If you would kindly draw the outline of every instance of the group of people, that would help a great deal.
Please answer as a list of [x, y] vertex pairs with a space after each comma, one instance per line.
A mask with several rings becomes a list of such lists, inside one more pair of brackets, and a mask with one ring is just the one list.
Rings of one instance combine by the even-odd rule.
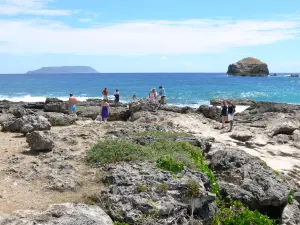
[[225, 127], [225, 122], [228, 121], [229, 121], [230, 125], [230, 128], [228, 132], [231, 132], [233, 127], [233, 122], [235, 110], [235, 105], [230, 102], [228, 102], [228, 103], [224, 101], [222, 104], [222, 108], [220, 117], [222, 118], [222, 125], [221, 129], [224, 129]]
[[[103, 97], [103, 103], [101, 109], [101, 113], [97, 116], [96, 120], [98, 121], [102, 121], [102, 120], [106, 122], [109, 115], [110, 107], [108, 101], [108, 95], [109, 93], [107, 88], [103, 88], [105, 89], [102, 91]], [[166, 104], [166, 94], [165, 90], [161, 85], [159, 88], [159, 92], [156, 92], [156, 89], [154, 88], [150, 91], [149, 95], [149, 99], [155, 101], [155, 103], [157, 99], [160, 95], [159, 106], [162, 105]], [[75, 114], [76, 112], [76, 108], [77, 100], [75, 96], [71, 93], [69, 99], [68, 109], [70, 114]], [[114, 95], [115, 99], [114, 98], [115, 105], [118, 105], [120, 100], [120, 94], [119, 89], [115, 89]], [[133, 98], [134, 101], [136, 99], [136, 95], [134, 93]]]

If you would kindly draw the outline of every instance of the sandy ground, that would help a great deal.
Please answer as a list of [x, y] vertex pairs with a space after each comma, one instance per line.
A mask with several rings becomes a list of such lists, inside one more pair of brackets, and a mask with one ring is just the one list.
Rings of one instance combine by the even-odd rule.
[[[81, 178], [82, 186], [75, 191], [68, 191], [62, 192], [46, 189], [43, 185], [43, 180], [28, 181], [10, 175], [6, 170], [9, 160], [14, 157], [18, 157], [24, 162], [30, 162], [38, 159], [35, 155], [25, 154], [29, 150], [24, 137], [17, 134], [5, 133], [0, 133], [0, 214], [11, 214], [13, 211], [21, 209], [44, 209], [50, 204], [64, 202], [81, 202], [85, 201], [85, 197], [100, 190], [101, 186], [97, 180], [97, 173], [96, 169], [91, 168], [82, 161], [71, 161], [76, 167]], [[195, 114], [172, 114], [172, 117], [165, 116], [165, 121], [159, 123], [171, 124], [179, 131], [190, 132], [197, 136], [206, 137], [215, 137], [212, 150], [228, 146], [234, 147], [247, 152], [264, 160], [270, 167], [287, 175], [300, 185], [300, 150], [287, 145], [274, 145], [266, 144], [263, 146], [253, 148], [249, 148], [243, 145], [239, 142], [230, 138], [230, 134], [215, 128], [221, 125], [216, 122], [209, 121], [201, 115]], [[86, 151], [102, 136], [103, 136], [107, 126], [112, 126], [113, 123], [104, 125], [104, 124], [77, 125], [69, 127], [54, 127], [51, 131], [59, 137], [56, 143], [57, 147], [75, 154], [84, 156]], [[266, 142], [263, 136], [257, 138], [257, 142]], [[235, 129], [239, 129], [238, 124]]]

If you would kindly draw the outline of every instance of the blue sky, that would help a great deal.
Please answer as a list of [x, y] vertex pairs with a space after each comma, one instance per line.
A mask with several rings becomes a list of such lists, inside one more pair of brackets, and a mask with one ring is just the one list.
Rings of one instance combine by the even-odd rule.
[[222, 1], [213, 0], [209, 1], [191, 0], [182, 1], [166, 0], [87, 0], [83, 1], [73, 0], [0, 0], [0, 73], [22, 73], [45, 66], [82, 65], [91, 66], [100, 72], [226, 72], [227, 65], [249, 56], [256, 57], [267, 63], [271, 72], [300, 72], [300, 0], [273, 1], [267, 0], [238, 1], [234, 0]]

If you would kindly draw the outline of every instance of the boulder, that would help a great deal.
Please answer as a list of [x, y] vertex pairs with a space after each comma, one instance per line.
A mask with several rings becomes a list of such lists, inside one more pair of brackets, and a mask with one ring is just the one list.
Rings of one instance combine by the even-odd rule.
[[229, 65], [228, 69], [227, 74], [237, 76], [265, 76], [269, 75], [268, 65], [255, 58], [249, 57], [241, 60], [236, 63], [232, 64]]
[[89, 118], [93, 120], [95, 120], [96, 119], [98, 114], [101, 112], [101, 106], [90, 106], [86, 107], [78, 106], [76, 114], [81, 117], [84, 117]]
[[[187, 170], [179, 177], [174, 180], [174, 175], [170, 172], [159, 169], [152, 163], [148, 162], [130, 162], [128, 163], [121, 163], [114, 165], [109, 165], [104, 169], [107, 174], [104, 178], [104, 182], [109, 186], [103, 191], [99, 195], [102, 206], [113, 219], [117, 221], [123, 221], [129, 224], [149, 224], [153, 225], [170, 224], [177, 224], [179, 225], [188, 224], [191, 217], [193, 211], [193, 218], [199, 222], [208, 222], [216, 215], [217, 207], [215, 200], [216, 196], [206, 189], [209, 185], [209, 180], [204, 173]], [[192, 180], [199, 185], [199, 195], [192, 198], [188, 195], [188, 182]], [[147, 223], [144, 219], [147, 218]]]
[[41, 225], [113, 225], [113, 223], [109, 216], [98, 206], [88, 206], [84, 204], [65, 203], [61, 204], [50, 205], [48, 209], [42, 212], [32, 211], [28, 210], [24, 211], [18, 211], [13, 215], [8, 217], [0, 216], [0, 224], [3, 225], [13, 225], [11, 224], [26, 225], [36, 224]]
[[274, 173], [272, 169], [267, 166], [266, 163], [257, 157], [252, 156], [244, 151], [231, 149], [224, 149], [209, 154], [210, 162], [210, 167], [216, 174], [219, 182], [221, 195], [228, 200], [239, 200], [253, 210], [257, 209], [261, 212], [271, 215], [275, 215], [278, 217], [281, 213], [282, 208], [286, 205], [290, 189], [289, 187], [282, 178]]
[[35, 151], [52, 150], [54, 147], [54, 142], [51, 133], [48, 131], [35, 131], [26, 135], [26, 141], [29, 145], [31, 149], [31, 150]]
[[48, 120], [44, 117], [40, 116], [23, 116], [23, 117], [3, 123], [3, 126], [2, 131], [17, 132], [21, 133], [26, 134], [30, 132], [37, 131], [50, 130], [51, 126], [51, 125]]
[[249, 131], [235, 131], [229, 136], [233, 139], [244, 142], [249, 141], [254, 135]]
[[257, 103], [256, 102], [256, 101], [248, 99], [225, 99], [219, 98], [215, 98], [211, 100], [210, 99], [210, 104], [214, 106], [222, 106], [222, 104], [225, 100], [225, 102], [230, 102], [235, 105], [242, 105], [249, 106]]
[[57, 98], [46, 98], [45, 103], [45, 104], [54, 103], [58, 103], [56, 102], [62, 103], [63, 101]]
[[143, 111], [156, 111], [157, 107], [158, 109], [159, 104], [151, 100], [147, 99], [143, 100], [136, 100], [129, 103], [129, 110], [132, 114], [136, 112]]
[[130, 121], [134, 122], [135, 121], [145, 123], [149, 123], [156, 122], [158, 121], [158, 117], [156, 112], [142, 111], [138, 111], [140, 112], [136, 112], [131, 115], [130, 120]]
[[276, 123], [271, 125], [270, 129], [269, 127], [269, 132], [271, 136], [274, 136], [280, 134], [292, 135], [295, 130], [299, 128], [299, 124], [298, 124], [294, 122], [289, 120], [284, 120], [286, 121], [279, 121]]
[[110, 110], [110, 114], [108, 120], [109, 121], [127, 121], [129, 118], [131, 114], [127, 107], [111, 107]]
[[284, 225], [299, 225], [300, 223], [300, 204], [296, 201], [294, 200], [292, 204], [288, 204], [284, 209], [282, 215], [282, 220], [281, 224]]
[[50, 112], [46, 112], [48, 113], [44, 113], [43, 116], [48, 119], [52, 126], [65, 126], [69, 125], [74, 124], [77, 119], [77, 116], [75, 115], [71, 115], [60, 113]]
[[218, 121], [220, 121], [221, 117], [220, 118], [221, 113], [221, 109], [217, 107], [214, 106], [202, 105], [198, 108], [197, 112], [203, 114], [204, 116], [204, 117], [212, 119]]
[[49, 103], [44, 105], [44, 111], [47, 112], [51, 112], [66, 113], [68, 112], [68, 108], [67, 103], [61, 102], [51, 102]]

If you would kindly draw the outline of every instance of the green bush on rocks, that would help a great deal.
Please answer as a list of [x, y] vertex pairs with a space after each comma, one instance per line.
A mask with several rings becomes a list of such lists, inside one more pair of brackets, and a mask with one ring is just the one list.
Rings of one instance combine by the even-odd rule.
[[242, 225], [240, 224], [247, 225], [275, 225], [277, 221], [269, 219], [267, 216], [261, 214], [257, 211], [251, 211], [240, 202], [236, 201], [234, 201], [228, 204], [222, 203], [221, 203], [219, 207], [219, 210], [217, 214], [213, 220], [211, 224], [214, 225]]

